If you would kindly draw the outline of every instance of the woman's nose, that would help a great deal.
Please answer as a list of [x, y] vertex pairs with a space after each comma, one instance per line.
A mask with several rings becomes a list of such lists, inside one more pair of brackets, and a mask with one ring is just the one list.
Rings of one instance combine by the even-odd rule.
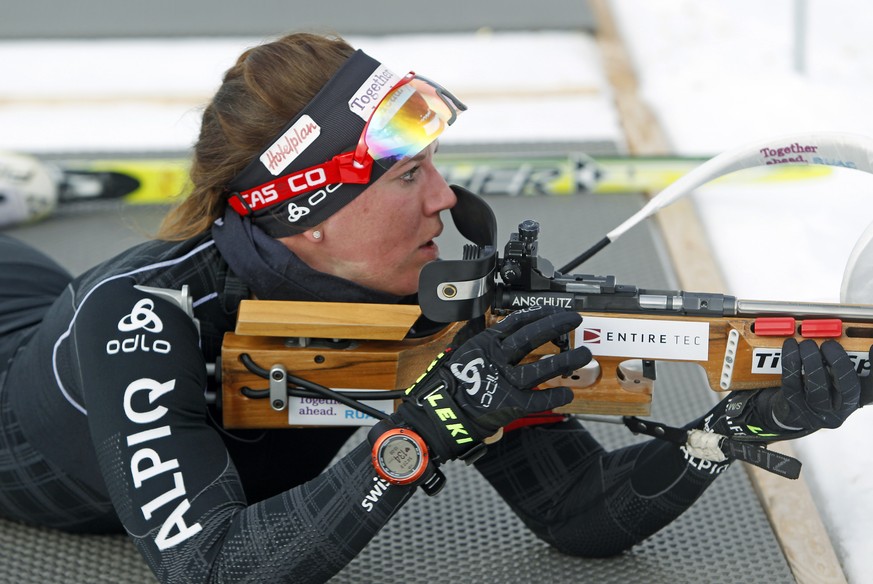
[[426, 199], [426, 204], [429, 212], [434, 214], [454, 207], [457, 202], [457, 198], [455, 194], [441, 175], [438, 175], [431, 190]]

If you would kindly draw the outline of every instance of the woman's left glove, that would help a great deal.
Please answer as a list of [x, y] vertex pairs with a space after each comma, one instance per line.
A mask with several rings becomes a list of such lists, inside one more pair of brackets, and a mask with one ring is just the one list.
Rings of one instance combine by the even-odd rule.
[[[515, 312], [493, 326], [473, 336], [455, 348], [448, 348], [410, 388], [392, 419], [402, 425], [407, 425], [420, 434], [439, 463], [461, 457], [469, 462], [475, 447], [508, 423], [527, 414], [545, 411], [568, 404], [573, 398], [573, 392], [566, 387], [538, 390], [532, 389], [546, 380], [562, 375], [567, 375], [588, 363], [592, 357], [587, 348], [567, 350], [543, 359], [521, 365], [517, 364], [533, 350], [547, 342], [559, 339], [580, 325], [581, 317], [575, 312], [543, 307], [538, 307]], [[481, 447], [474, 452], [483, 452]]]
[[738, 440], [768, 442], [798, 438], [824, 428], [837, 428], [855, 411], [860, 407], [861, 381], [854, 364], [840, 344], [832, 340], [825, 341], [819, 348], [813, 340], [805, 340], [798, 344], [792, 337], [784, 341], [782, 351], [782, 386], [754, 391], [742, 391], [733, 393], [719, 404], [704, 420], [708, 428], [718, 433]]
[[[859, 407], [873, 401], [870, 376], [860, 379], [854, 363], [840, 344], [832, 340], [825, 341], [819, 348], [813, 340], [807, 339], [799, 343], [791, 337], [782, 343], [782, 386], [752, 391], [736, 391], [720, 402], [705, 416], [683, 428], [675, 428], [626, 416], [625, 423], [632, 431], [658, 437], [681, 445], [691, 466], [712, 475], [720, 473], [734, 459], [742, 460], [788, 478], [798, 478], [801, 463], [792, 457], [767, 449], [765, 445], [770, 442], [799, 438], [823, 428], [837, 428]], [[873, 360], [873, 347], [868, 356]]]

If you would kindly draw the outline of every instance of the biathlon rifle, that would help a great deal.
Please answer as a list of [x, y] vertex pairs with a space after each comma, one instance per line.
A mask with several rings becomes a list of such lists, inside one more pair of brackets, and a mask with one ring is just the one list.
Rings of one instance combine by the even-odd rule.
[[[365, 425], [387, 415], [392, 403], [449, 343], [465, 321], [478, 318], [498, 319], [509, 311], [533, 305], [559, 306], [578, 311], [584, 319], [571, 342], [589, 347], [595, 357], [590, 365], [553, 384], [571, 386], [576, 397], [562, 412], [633, 416], [649, 414], [657, 361], [681, 361], [701, 364], [710, 388], [717, 391], [754, 389], [780, 385], [780, 349], [786, 337], [838, 340], [853, 359], [861, 376], [869, 374], [868, 351], [873, 340], [873, 305], [742, 300], [726, 294], [644, 289], [616, 282], [614, 277], [568, 273], [643, 219], [714, 178], [747, 167], [774, 164], [820, 164], [872, 171], [873, 145], [869, 140], [841, 134], [814, 134], [771, 140], [717, 156], [671, 185], [584, 254], [557, 270], [538, 254], [539, 225], [534, 221], [522, 222], [499, 256], [496, 245], [496, 220], [490, 208], [479, 198], [460, 187], [453, 187], [459, 199], [451, 214], [460, 234], [469, 240], [461, 259], [432, 262], [421, 271], [418, 305], [393, 305], [256, 301], [242, 302], [235, 332], [225, 334], [221, 364], [223, 425], [230, 428], [264, 428], [297, 425]], [[538, 349], [539, 357], [559, 349], [552, 346]]]

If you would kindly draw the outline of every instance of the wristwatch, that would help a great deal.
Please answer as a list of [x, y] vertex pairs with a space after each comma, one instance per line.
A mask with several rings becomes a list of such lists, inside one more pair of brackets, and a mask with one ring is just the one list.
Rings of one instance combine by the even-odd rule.
[[421, 436], [409, 428], [393, 427], [376, 436], [372, 448], [372, 461], [377, 474], [389, 483], [400, 485], [407, 485], [416, 483], [428, 472], [429, 462], [428, 448]]

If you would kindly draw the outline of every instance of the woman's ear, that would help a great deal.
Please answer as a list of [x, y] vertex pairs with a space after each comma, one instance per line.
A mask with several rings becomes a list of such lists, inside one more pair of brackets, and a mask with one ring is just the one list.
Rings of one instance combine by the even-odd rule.
[[305, 249], [309, 247], [309, 244], [319, 244], [324, 238], [324, 231], [321, 225], [295, 235], [278, 238], [278, 241], [282, 242], [288, 249], [297, 254], [304, 253]]
[[302, 234], [307, 241], [314, 243], [318, 243], [322, 241], [324, 237], [323, 229], [320, 226], [306, 231]]

